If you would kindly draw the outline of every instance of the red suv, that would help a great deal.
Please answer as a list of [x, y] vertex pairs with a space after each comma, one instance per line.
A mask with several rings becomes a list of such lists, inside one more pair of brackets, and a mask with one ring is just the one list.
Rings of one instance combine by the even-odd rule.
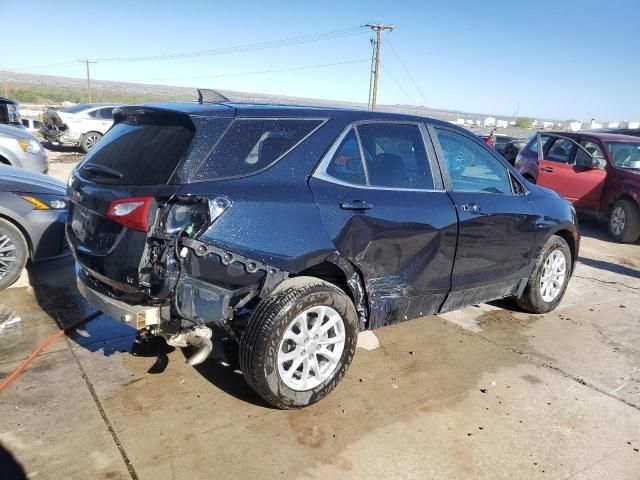
[[573, 203], [578, 212], [597, 216], [607, 221], [610, 234], [615, 240], [626, 243], [632, 243], [640, 239], [640, 138], [636, 137], [597, 132], [550, 132], [534, 135], [517, 157], [515, 166], [527, 180], [555, 191]]

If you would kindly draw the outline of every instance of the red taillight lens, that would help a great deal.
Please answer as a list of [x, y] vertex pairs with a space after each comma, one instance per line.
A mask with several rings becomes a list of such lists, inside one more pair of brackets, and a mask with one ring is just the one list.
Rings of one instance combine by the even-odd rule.
[[108, 218], [134, 230], [145, 232], [149, 232], [149, 215], [154, 199], [153, 197], [135, 197], [112, 201], [108, 208], [107, 213]]

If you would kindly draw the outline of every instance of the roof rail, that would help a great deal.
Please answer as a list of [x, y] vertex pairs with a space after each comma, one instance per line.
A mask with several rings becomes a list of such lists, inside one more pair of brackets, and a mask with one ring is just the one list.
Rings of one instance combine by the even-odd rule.
[[217, 91], [210, 89], [197, 89], [198, 95], [198, 103], [202, 104], [205, 103], [217, 103], [228, 102], [229, 99]]

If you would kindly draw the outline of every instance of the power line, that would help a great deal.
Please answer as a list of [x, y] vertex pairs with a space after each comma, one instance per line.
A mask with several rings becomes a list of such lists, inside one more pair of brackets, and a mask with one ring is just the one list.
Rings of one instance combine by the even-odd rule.
[[326, 67], [352, 64], [368, 62], [370, 59], [362, 59], [358, 60], [352, 60], [340, 62], [293, 67], [259, 71], [232, 73], [194, 76], [180, 77], [174, 77], [156, 78], [129, 80], [135, 82], [163, 81], [178, 80], [189, 80], [211, 78], [236, 77], [255, 75], [303, 70]]
[[417, 104], [414, 100], [402, 86], [396, 79], [391, 72], [384, 64], [381, 64], [382, 67], [396, 85], [407, 97], [414, 106]]
[[288, 38], [274, 41], [252, 43], [214, 49], [166, 54], [153, 55], [147, 56], [127, 57], [97, 58], [96, 60], [102, 62], [137, 62], [191, 58], [203, 56], [210, 56], [233, 53], [237, 53], [296, 45], [355, 35], [363, 33], [362, 27], [353, 27], [347, 29], [337, 30], [315, 34]]
[[408, 69], [393, 46], [389, 39], [389, 45], [392, 51], [396, 57], [400, 64], [407, 74], [418, 92], [422, 98], [426, 107], [428, 103], [420, 88]]

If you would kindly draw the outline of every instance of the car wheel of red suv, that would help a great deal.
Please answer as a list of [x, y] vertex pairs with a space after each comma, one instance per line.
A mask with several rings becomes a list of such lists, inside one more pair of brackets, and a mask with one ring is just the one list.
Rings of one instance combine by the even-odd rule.
[[634, 243], [640, 236], [640, 210], [632, 201], [624, 199], [616, 202], [611, 209], [608, 223], [610, 235], [616, 240], [622, 243]]

